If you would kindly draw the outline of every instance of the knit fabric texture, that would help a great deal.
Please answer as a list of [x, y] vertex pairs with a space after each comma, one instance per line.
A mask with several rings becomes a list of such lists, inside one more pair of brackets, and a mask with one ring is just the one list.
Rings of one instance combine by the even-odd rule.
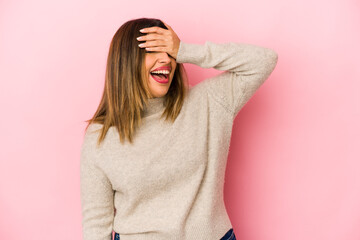
[[204, 80], [190, 88], [180, 113], [174, 123], [167, 122], [159, 117], [165, 108], [163, 104], [164, 97], [149, 99], [149, 104], [144, 112], [142, 125], [136, 132], [134, 143], [121, 143], [115, 127], [110, 128], [100, 148], [95, 147], [102, 124], [91, 124], [85, 133], [81, 150], [80, 169], [83, 240], [110, 240], [113, 230], [120, 234], [120, 240], [194, 240], [219, 240], [232, 226], [223, 201], [224, 178], [234, 118], [241, 109], [270, 75], [277, 63], [278, 54], [272, 49], [244, 43], [215, 43], [207, 40], [204, 44], [192, 44], [181, 41], [176, 61], [178, 63], [190, 63], [205, 68], [214, 68], [223, 72]]

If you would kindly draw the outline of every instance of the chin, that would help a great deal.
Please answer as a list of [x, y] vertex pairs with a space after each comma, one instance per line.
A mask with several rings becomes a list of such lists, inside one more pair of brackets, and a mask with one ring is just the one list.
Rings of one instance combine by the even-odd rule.
[[152, 97], [164, 97], [167, 93], [169, 91], [154, 90], [152, 90]]

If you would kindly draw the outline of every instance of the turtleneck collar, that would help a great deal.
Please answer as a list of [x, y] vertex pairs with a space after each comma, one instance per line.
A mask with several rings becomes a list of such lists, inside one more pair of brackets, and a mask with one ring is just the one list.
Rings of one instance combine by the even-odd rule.
[[144, 117], [148, 117], [149, 116], [157, 113], [164, 110], [164, 103], [165, 97], [163, 96], [164, 97], [159, 97], [149, 98], [148, 100], [148, 104], [144, 109], [142, 116]]

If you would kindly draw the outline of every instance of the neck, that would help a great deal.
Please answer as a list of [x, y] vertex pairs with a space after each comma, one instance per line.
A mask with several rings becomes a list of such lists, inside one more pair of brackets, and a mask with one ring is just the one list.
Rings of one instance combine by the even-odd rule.
[[147, 106], [145, 106], [143, 113], [143, 117], [147, 117], [157, 113], [164, 110], [164, 101], [165, 97], [164, 96], [162, 97], [158, 97], [150, 98], [149, 97]]

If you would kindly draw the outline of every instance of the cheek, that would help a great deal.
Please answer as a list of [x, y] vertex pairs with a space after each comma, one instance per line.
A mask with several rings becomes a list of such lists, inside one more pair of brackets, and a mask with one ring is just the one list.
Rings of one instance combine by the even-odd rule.
[[152, 68], [152, 67], [154, 63], [154, 59], [147, 53], [146, 52], [145, 59], [145, 67], [147, 72], [149, 73], [151, 68]]
[[175, 69], [173, 70], [173, 74], [174, 76], [177, 66], [176, 62], [174, 59], [172, 62], [172, 69]]

